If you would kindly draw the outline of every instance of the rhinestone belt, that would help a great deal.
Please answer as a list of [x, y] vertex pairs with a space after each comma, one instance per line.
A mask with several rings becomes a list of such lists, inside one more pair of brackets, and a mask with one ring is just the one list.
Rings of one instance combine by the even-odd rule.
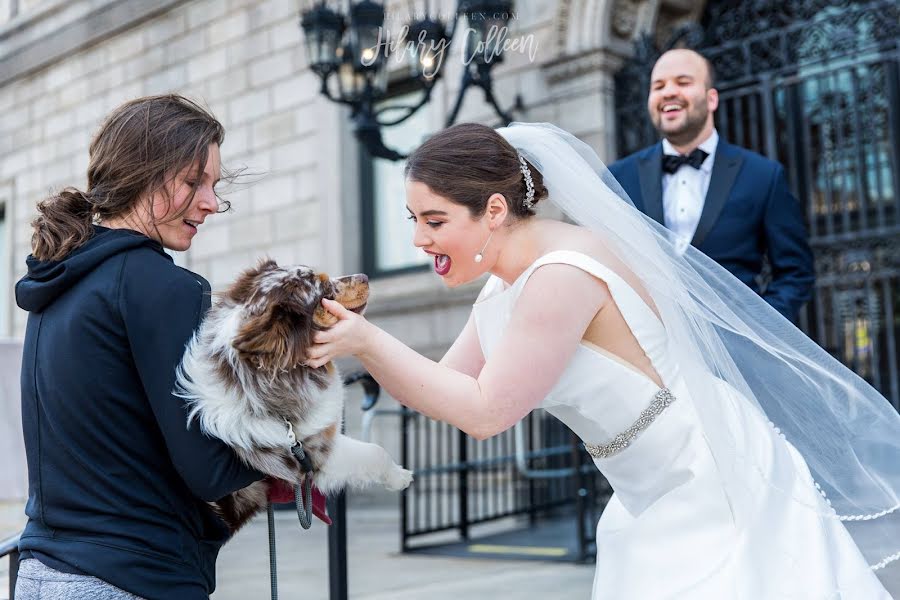
[[608, 458], [624, 450], [675, 400], [675, 396], [666, 388], [662, 388], [657, 392], [647, 408], [642, 411], [638, 418], [627, 430], [618, 434], [607, 444], [596, 445], [583, 443], [589, 454], [596, 458]]

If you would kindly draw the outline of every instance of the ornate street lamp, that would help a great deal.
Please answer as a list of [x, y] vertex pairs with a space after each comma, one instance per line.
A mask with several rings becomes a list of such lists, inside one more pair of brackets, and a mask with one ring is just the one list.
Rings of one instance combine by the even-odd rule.
[[[513, 8], [513, 0], [459, 0], [449, 32], [446, 24], [427, 15], [423, 18], [410, 24], [402, 46], [408, 54], [408, 79], [422, 95], [413, 105], [376, 107], [386, 94], [389, 74], [388, 62], [392, 41], [384, 27], [384, 5], [372, 0], [351, 1], [347, 15], [330, 8], [324, 0], [317, 0], [314, 6], [302, 13], [301, 20], [310, 67], [321, 79], [320, 93], [332, 101], [350, 106], [355, 135], [372, 156], [398, 161], [406, 156], [384, 146], [380, 129], [402, 123], [428, 102], [435, 85], [441, 76], [443, 63], [459, 21], [464, 18], [467, 23], [465, 50], [466, 63], [459, 92], [445, 126], [455, 123], [467, 88], [475, 85], [483, 90], [486, 100], [506, 125], [513, 119], [499, 107], [492, 89], [491, 68], [502, 61], [502, 45]], [[336, 86], [329, 83], [336, 74]], [[520, 108], [519, 98], [515, 108]]]

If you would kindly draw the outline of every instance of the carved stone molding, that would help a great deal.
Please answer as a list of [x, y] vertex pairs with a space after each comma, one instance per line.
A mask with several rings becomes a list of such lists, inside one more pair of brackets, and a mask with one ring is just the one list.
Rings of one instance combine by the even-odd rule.
[[586, 74], [600, 71], [612, 73], [621, 67], [622, 61], [620, 57], [603, 50], [595, 50], [583, 54], [572, 56], [565, 56], [545, 65], [543, 69], [548, 83], [553, 84], [573, 79]]
[[[109, 0], [88, 14], [75, 14], [69, 19], [64, 10], [68, 2], [48, 3], [47, 7], [22, 15], [0, 27], [0, 85], [5, 85], [14, 80], [32, 73], [109, 37], [163, 13], [184, 2], [186, 0]], [[49, 23], [54, 27], [51, 34], [40, 33]]]
[[566, 41], [568, 36], [569, 22], [571, 14], [571, 10], [572, 0], [559, 0], [556, 17], [554, 21], [556, 30], [556, 41], [555, 48], [557, 57], [565, 54], [566, 50]]
[[618, 37], [623, 39], [630, 40], [634, 34], [636, 30], [639, 18], [640, 0], [614, 0], [611, 12], [611, 16], [610, 20], [612, 32]]

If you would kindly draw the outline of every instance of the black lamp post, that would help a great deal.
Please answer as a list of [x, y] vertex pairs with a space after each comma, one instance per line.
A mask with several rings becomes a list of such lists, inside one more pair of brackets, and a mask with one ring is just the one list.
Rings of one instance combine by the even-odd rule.
[[[474, 85], [483, 89], [485, 101], [491, 105], [499, 117], [507, 124], [512, 120], [511, 115], [500, 108], [493, 93], [493, 81], [491, 77], [491, 68], [503, 61], [502, 42], [513, 7], [512, 0], [459, 0], [458, 14], [465, 14], [468, 22], [469, 28], [466, 40], [466, 57], [470, 59], [464, 70], [461, 88], [453, 108], [447, 120], [447, 127], [455, 121], [462, 104], [464, 92], [467, 88]], [[517, 98], [516, 107], [520, 107], [520, 99]]]
[[[385, 16], [383, 4], [370, 0], [351, 1], [347, 16], [327, 6], [326, 0], [317, 0], [314, 6], [302, 13], [301, 22], [311, 69], [320, 77], [322, 94], [332, 101], [350, 106], [355, 135], [372, 156], [398, 161], [406, 156], [384, 146], [380, 128], [396, 125], [406, 120], [428, 102], [435, 85], [441, 76], [442, 67], [459, 20], [464, 17], [467, 23], [465, 56], [467, 60], [460, 89], [446, 127], [456, 121], [467, 88], [475, 85], [483, 90], [485, 98], [506, 125], [512, 117], [500, 108], [493, 94], [491, 68], [502, 61], [501, 47], [513, 6], [512, 0], [458, 0], [457, 9], [449, 31], [447, 25], [427, 15], [409, 25], [403, 48], [408, 51], [409, 79], [421, 93], [419, 100], [411, 105], [376, 108], [377, 103], [386, 96], [391, 42], [383, 25]], [[336, 93], [329, 83], [333, 75], [337, 76]], [[388, 113], [396, 116], [387, 119]]]

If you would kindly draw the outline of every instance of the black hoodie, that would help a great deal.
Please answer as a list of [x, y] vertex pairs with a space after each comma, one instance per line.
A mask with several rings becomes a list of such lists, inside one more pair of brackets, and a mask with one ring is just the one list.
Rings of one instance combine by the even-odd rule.
[[172, 395], [176, 367], [191, 336], [210, 304], [210, 286], [203, 278], [175, 265], [158, 243], [136, 232], [95, 227], [93, 238], [59, 262], [44, 262], [28, 257], [28, 274], [16, 284], [16, 303], [29, 314], [24, 344], [21, 379], [23, 424], [29, 476], [28, 522], [19, 544], [24, 557], [32, 556], [59, 570], [92, 575], [144, 598], [206, 599], [215, 587], [215, 559], [229, 532], [206, 504], [260, 479], [263, 475], [244, 466], [226, 444], [200, 433], [195, 423], [187, 427], [187, 413], [182, 400]]

